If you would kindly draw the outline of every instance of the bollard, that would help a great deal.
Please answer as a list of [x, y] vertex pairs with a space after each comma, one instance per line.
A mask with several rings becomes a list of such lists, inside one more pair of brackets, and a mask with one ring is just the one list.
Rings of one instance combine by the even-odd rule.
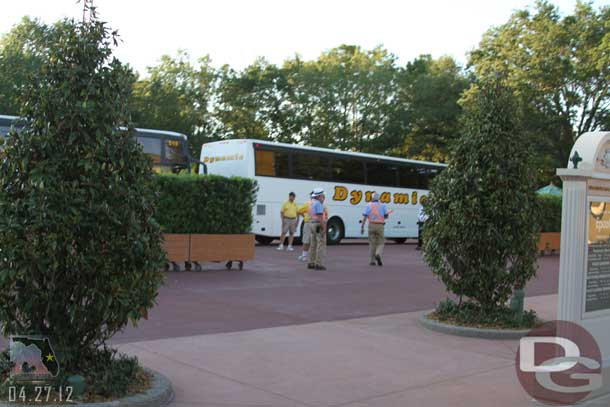
[[525, 293], [523, 289], [518, 289], [514, 291], [513, 296], [510, 301], [510, 306], [511, 310], [515, 313], [516, 318], [519, 323], [521, 323], [523, 319], [524, 307], [524, 299]]
[[68, 376], [67, 382], [68, 380], [68, 385], [72, 387], [72, 391], [73, 391], [72, 395], [75, 397], [80, 397], [84, 393], [86, 385], [84, 376], [78, 375], [74, 375], [69, 377]]

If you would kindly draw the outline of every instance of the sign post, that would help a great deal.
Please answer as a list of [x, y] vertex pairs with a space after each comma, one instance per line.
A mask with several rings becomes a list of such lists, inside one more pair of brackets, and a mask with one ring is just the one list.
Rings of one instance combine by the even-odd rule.
[[570, 161], [567, 168], [557, 170], [557, 174], [563, 179], [563, 200], [560, 267], [558, 303], [558, 319], [575, 323], [587, 330], [594, 338], [601, 350], [603, 383], [602, 388], [592, 394], [587, 405], [610, 405], [610, 132], [593, 132], [581, 135], [572, 148]]

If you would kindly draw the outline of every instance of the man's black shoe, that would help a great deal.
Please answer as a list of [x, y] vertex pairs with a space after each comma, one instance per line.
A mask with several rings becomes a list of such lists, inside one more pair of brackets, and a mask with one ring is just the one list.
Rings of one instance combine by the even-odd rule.
[[326, 267], [317, 265], [315, 266], [315, 270], [326, 270]]
[[377, 265], [382, 266], [383, 264], [381, 258], [381, 256], [380, 255], [376, 255], [375, 258], [377, 262]]
[[374, 266], [377, 264], [374, 262], [370, 262], [369, 264], [370, 266]]
[[313, 263], [309, 263], [307, 266], [308, 269], [315, 269], [316, 267]]

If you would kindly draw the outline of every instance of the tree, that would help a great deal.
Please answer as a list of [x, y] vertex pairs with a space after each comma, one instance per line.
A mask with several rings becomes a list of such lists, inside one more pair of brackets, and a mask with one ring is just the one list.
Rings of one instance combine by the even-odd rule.
[[192, 156], [198, 157], [203, 143], [214, 139], [216, 131], [211, 111], [215, 96], [217, 83], [217, 73], [212, 66], [209, 56], [201, 57], [195, 66], [191, 63], [189, 54], [185, 51], [179, 51], [177, 57], [173, 58], [167, 55], [162, 56], [159, 66], [148, 67], [148, 77], [137, 81], [133, 86], [133, 95], [130, 101], [130, 109], [133, 121], [136, 126], [141, 127], [180, 132], [189, 136], [189, 144]]
[[0, 38], [0, 114], [15, 115], [19, 114], [22, 94], [24, 87], [35, 73], [39, 70], [42, 62], [42, 52], [41, 45], [46, 32], [50, 28], [39, 21], [24, 17], [21, 22], [13, 27], [10, 32]]
[[134, 323], [152, 307], [162, 278], [160, 271], [163, 259], [160, 228], [154, 219], [155, 211], [151, 164], [131, 133], [118, 130], [120, 125], [127, 125], [127, 103], [134, 77], [129, 68], [112, 57], [112, 48], [117, 42], [116, 34], [95, 17], [95, 11], [85, 3], [91, 17], [81, 22], [66, 20], [58, 23], [45, 34], [41, 67], [23, 93], [22, 115], [26, 125], [23, 131], [9, 134], [0, 167], [0, 319], [3, 335], [36, 334], [48, 336], [60, 358], [64, 372], [78, 372], [86, 368], [88, 358], [94, 359], [99, 347], [130, 320]]
[[380, 47], [366, 51], [357, 46], [343, 45], [322, 54], [316, 61], [303, 62], [298, 59], [286, 62], [284, 67], [290, 71], [289, 79], [294, 86], [288, 103], [300, 114], [299, 137], [307, 144], [356, 151], [384, 153], [401, 143], [401, 129], [395, 126], [396, 108], [396, 76], [395, 57]]
[[450, 144], [459, 137], [459, 120], [462, 110], [458, 102], [462, 94], [469, 86], [470, 80], [463, 72], [460, 66], [450, 57], [442, 57], [438, 59], [432, 59], [430, 55], [423, 55], [406, 65], [399, 75], [399, 90], [398, 103], [404, 105], [405, 116], [404, 121], [408, 130], [401, 153], [411, 158], [445, 162], [448, 156]]
[[287, 121], [289, 116], [286, 107], [288, 86], [285, 75], [283, 70], [261, 58], [260, 58], [240, 72], [225, 66], [221, 69], [218, 102], [215, 112], [215, 117], [221, 125], [221, 138], [250, 138], [288, 142], [297, 142], [288, 126]]
[[446, 286], [448, 290], [460, 298], [465, 297], [477, 302], [485, 312], [491, 312], [503, 306], [513, 291], [524, 287], [527, 281], [535, 275], [536, 267], [535, 249], [537, 234], [534, 183], [531, 173], [531, 158], [518, 125], [516, 104], [509, 89], [497, 81], [480, 85], [480, 91], [465, 113], [462, 136], [452, 149], [448, 166], [433, 182], [425, 208], [430, 217], [424, 231], [424, 251], [425, 259], [432, 271]]
[[526, 10], [516, 11], [505, 25], [487, 31], [478, 48], [471, 53], [469, 62], [478, 77], [501, 75], [506, 78], [506, 82], [519, 97], [526, 131], [537, 143], [537, 154], [554, 167], [566, 165], [574, 140], [583, 133], [601, 128], [608, 119], [610, 106], [610, 6], [601, 7], [597, 12], [589, 3], [578, 2], [573, 15], [560, 16], [557, 7], [546, 1], [538, 0], [533, 14]]

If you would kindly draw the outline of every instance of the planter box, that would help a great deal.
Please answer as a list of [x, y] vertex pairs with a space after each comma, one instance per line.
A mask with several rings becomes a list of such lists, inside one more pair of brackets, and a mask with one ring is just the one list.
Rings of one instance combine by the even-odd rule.
[[560, 248], [561, 236], [560, 232], [545, 232], [540, 234], [538, 242], [538, 250], [542, 255], [548, 252], [555, 253], [559, 252]]
[[253, 234], [230, 234], [226, 235], [208, 234], [192, 234], [190, 241], [190, 262], [213, 261], [242, 261], [254, 259], [254, 248], [255, 246]]
[[168, 261], [176, 263], [180, 263], [187, 262], [190, 257], [190, 234], [163, 234], [164, 241], [163, 246], [167, 256]]

